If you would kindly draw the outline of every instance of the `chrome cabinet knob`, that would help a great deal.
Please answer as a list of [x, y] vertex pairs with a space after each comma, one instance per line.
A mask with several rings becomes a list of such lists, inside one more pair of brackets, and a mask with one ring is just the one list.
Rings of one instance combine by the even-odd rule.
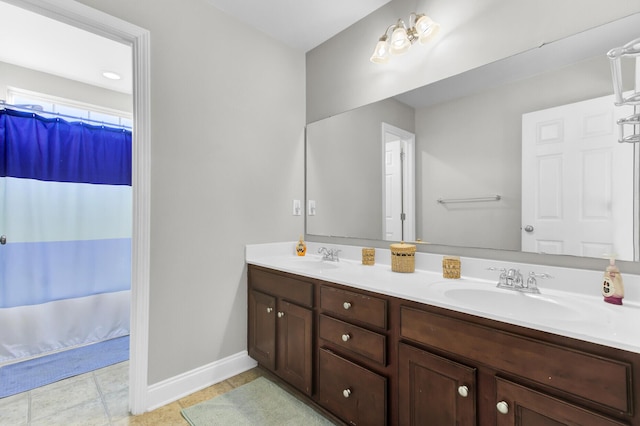
[[523, 228], [525, 232], [530, 233], [534, 231], [534, 227], [531, 225], [527, 225]]
[[342, 391], [343, 395], [345, 398], [349, 398], [351, 394], [351, 390], [348, 388]]
[[352, 305], [350, 302], [344, 302], [343, 304], [343, 308], [346, 310], [350, 309]]
[[458, 387], [458, 394], [462, 397], [467, 397], [469, 393], [468, 387], [464, 385]]
[[0, 236], [0, 245], [5, 245], [7, 243], [7, 239], [5, 235], [1, 235], [3, 236]]
[[341, 337], [344, 342], [345, 342], [349, 341], [351, 337], [349, 333], [346, 333], [341, 336]]
[[285, 316], [285, 313], [281, 311], [280, 310], [277, 314], [278, 318], [281, 318]]
[[271, 307], [269, 307], [266, 309], [267, 313], [271, 313], [273, 310], [273, 308]]
[[496, 406], [497, 410], [502, 414], [508, 414], [509, 410], [509, 407], [506, 401], [501, 401], [496, 404]]

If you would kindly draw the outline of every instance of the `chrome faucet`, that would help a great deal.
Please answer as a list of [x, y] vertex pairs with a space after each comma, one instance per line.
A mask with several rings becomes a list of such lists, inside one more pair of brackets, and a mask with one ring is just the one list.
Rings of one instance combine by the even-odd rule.
[[501, 273], [499, 277], [497, 287], [507, 289], [528, 293], [541, 294], [537, 286], [537, 278], [552, 278], [552, 276], [546, 273], [538, 274], [534, 272], [530, 272], [527, 280], [525, 281], [519, 270], [514, 268], [509, 269], [501, 268], [500, 269], [491, 267], [489, 270], [499, 270]]
[[322, 260], [325, 261], [339, 262], [339, 260], [338, 253], [342, 250], [336, 249], [329, 249], [325, 247], [322, 247], [318, 249], [318, 253], [322, 254], [323, 255]]

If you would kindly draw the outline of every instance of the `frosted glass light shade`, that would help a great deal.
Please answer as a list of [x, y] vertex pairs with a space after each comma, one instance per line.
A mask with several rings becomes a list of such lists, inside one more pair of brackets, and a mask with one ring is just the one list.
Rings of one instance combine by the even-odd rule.
[[390, 58], [389, 45], [387, 42], [385, 37], [384, 39], [380, 39], [374, 49], [374, 51], [370, 59], [371, 62], [381, 64], [388, 63]]
[[437, 35], [440, 29], [440, 25], [432, 20], [432, 19], [425, 15], [418, 15], [419, 17], [416, 21], [415, 26], [416, 32], [418, 37], [421, 44], [425, 44]]
[[390, 49], [391, 53], [396, 54], [402, 54], [408, 51], [411, 45], [407, 33], [406, 29], [404, 27], [396, 26], [392, 33], [391, 38], [391, 44]]

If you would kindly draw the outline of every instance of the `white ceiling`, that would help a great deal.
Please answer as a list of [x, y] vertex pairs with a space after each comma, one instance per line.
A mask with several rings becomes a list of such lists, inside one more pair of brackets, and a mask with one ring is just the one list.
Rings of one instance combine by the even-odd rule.
[[205, 0], [210, 4], [243, 22], [290, 46], [301, 50], [305, 52], [312, 49], [392, 0]]
[[[132, 81], [131, 48], [127, 46], [94, 34], [0, 1], [0, 61], [36, 70], [125, 93], [131, 93]], [[123, 79], [116, 81], [107, 79], [102, 76], [102, 71], [112, 71], [121, 75]]]
[[[130, 47], [0, 1], [0, 62], [5, 62], [125, 93], [131, 93], [132, 78], [131, 52]], [[243, 22], [292, 47], [305, 52], [315, 47], [390, 1], [385, 0], [203, 0]], [[102, 76], [102, 71], [115, 71], [123, 77], [119, 81], [108, 80]]]

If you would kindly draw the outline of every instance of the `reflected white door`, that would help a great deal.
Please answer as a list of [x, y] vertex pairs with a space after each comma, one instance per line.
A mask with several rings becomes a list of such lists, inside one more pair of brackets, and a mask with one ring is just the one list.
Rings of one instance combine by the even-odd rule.
[[409, 241], [415, 240], [415, 171], [414, 167], [415, 135], [409, 132], [382, 122], [383, 176], [383, 239], [387, 240], [398, 241], [404, 240]]
[[401, 219], [402, 211], [402, 163], [403, 151], [400, 140], [395, 140], [385, 143], [385, 198], [384, 221], [385, 226], [384, 235], [384, 240], [395, 240], [399, 241], [403, 239], [402, 234], [402, 223]]
[[617, 119], [632, 114], [633, 108], [614, 107], [613, 95], [522, 115], [522, 251], [592, 257], [602, 257], [609, 253], [617, 253], [619, 259], [633, 260], [633, 145], [617, 143]]

